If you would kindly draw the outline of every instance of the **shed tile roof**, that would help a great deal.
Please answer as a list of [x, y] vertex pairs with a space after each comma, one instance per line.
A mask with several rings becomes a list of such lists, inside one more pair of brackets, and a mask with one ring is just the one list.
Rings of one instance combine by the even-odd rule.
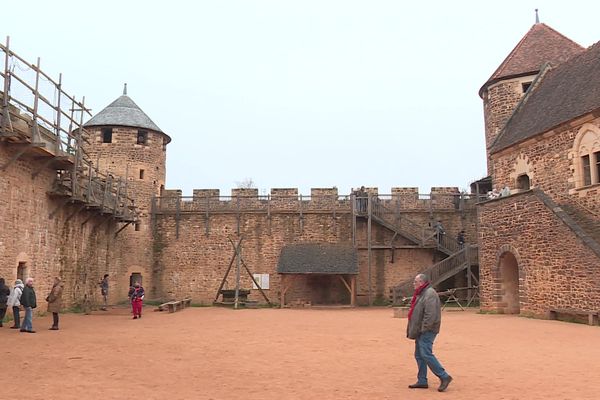
[[84, 124], [85, 127], [110, 125], [136, 127], [149, 129], [157, 132], [164, 133], [139, 107], [131, 98], [126, 95], [122, 95], [110, 104]]
[[551, 69], [540, 77], [540, 82], [533, 87], [531, 92], [526, 95], [492, 145], [491, 152], [497, 152], [536, 135], [546, 132], [566, 122], [589, 113], [600, 108], [600, 41], [583, 52], [560, 65]]
[[584, 48], [543, 23], [536, 23], [531, 28], [496, 70], [482, 87], [479, 92], [481, 96], [485, 88], [494, 83], [505, 78], [528, 75], [537, 73], [540, 69], [542, 65], [548, 62], [554, 65], [564, 62], [573, 56], [582, 52]]
[[278, 273], [285, 274], [358, 274], [358, 269], [357, 252], [351, 245], [347, 245], [320, 243], [303, 243], [301, 244], [293, 244], [287, 245], [282, 248], [278, 264]]

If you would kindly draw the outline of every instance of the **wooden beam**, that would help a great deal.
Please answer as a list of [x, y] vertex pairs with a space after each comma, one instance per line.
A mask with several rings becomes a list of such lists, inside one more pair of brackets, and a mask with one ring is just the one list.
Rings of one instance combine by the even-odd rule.
[[344, 278], [344, 276], [342, 275], [338, 275], [338, 276], [348, 291], [351, 292], [351, 289], [349, 285]]
[[[237, 256], [237, 251], [234, 251], [234, 253], [230, 261], [229, 265], [225, 274], [217, 291], [215, 298], [213, 302], [217, 302], [219, 294], [225, 283], [227, 279], [229, 273]], [[238, 242], [238, 246], [241, 244], [242, 238], [240, 238]]]
[[271, 303], [270, 301], [259, 284], [256, 281], [254, 277], [241, 256], [240, 254], [240, 259], [243, 266], [254, 283], [258, 288], [260, 292], [269, 305], [271, 305]]
[[117, 237], [118, 234], [122, 231], [128, 226], [133, 223], [131, 221], [127, 221], [129, 222], [125, 222], [127, 223], [117, 231], [114, 236]]
[[350, 279], [351, 279], [351, 306], [354, 307], [356, 306], [356, 275], [352, 275]]
[[[285, 277], [288, 275], [284, 274], [281, 274], [281, 293], [280, 308], [284, 308], [285, 304], [285, 297], [286, 293], [291, 286], [296, 277], [296, 275], [289, 275], [289, 278]], [[286, 285], [286, 280], [288, 281]]]

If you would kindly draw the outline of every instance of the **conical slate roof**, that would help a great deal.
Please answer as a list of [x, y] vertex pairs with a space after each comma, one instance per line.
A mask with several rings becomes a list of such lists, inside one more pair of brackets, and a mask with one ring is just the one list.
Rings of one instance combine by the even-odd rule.
[[137, 105], [131, 98], [124, 94], [118, 98], [83, 125], [87, 127], [112, 125], [144, 128], [165, 134]]
[[573, 56], [582, 52], [584, 48], [543, 23], [536, 23], [532, 27], [481, 88], [479, 92], [481, 98], [485, 88], [494, 83], [507, 78], [537, 74], [543, 65], [548, 62], [555, 66], [564, 62]]

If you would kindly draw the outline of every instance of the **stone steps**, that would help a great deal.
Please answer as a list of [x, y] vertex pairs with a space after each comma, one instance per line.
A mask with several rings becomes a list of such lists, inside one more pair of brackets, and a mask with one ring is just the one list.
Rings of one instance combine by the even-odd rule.
[[596, 217], [590, 213], [585, 211], [570, 204], [564, 204], [559, 205], [580, 227], [580, 228], [594, 240], [600, 244], [600, 222], [597, 217]]

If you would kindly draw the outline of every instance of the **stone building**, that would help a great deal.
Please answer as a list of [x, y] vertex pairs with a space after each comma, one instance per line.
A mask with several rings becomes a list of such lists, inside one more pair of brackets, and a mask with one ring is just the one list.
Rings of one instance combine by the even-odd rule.
[[536, 23], [511, 52], [480, 90], [484, 106], [488, 168], [494, 188], [510, 188], [510, 194], [481, 204], [478, 208], [478, 218], [482, 309], [547, 317], [551, 310], [574, 311], [600, 311], [600, 76], [600, 44], [585, 49], [544, 24]]

